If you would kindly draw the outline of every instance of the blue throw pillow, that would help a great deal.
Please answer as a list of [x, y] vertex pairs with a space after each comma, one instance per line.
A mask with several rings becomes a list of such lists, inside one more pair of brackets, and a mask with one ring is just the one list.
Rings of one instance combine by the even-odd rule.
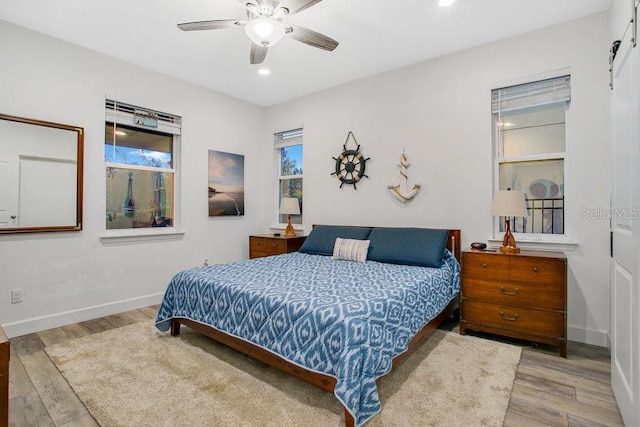
[[370, 245], [368, 259], [374, 261], [397, 264], [402, 264], [437, 268], [441, 267], [449, 231], [437, 229], [411, 228], [374, 228], [367, 239], [370, 240]]
[[312, 230], [299, 250], [299, 252], [311, 254], [326, 255], [333, 255], [336, 238], [351, 239], [366, 240], [372, 228], [322, 225], [317, 225]]

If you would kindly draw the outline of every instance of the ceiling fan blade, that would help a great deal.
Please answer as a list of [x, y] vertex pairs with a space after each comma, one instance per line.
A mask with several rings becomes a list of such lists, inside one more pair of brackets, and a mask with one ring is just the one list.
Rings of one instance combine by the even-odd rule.
[[246, 21], [236, 20], [211, 20], [207, 21], [200, 21], [177, 24], [178, 28], [184, 31], [211, 30], [218, 29], [234, 28], [237, 27], [241, 27], [246, 24]]
[[313, 6], [323, 0], [285, 0], [280, 3], [279, 7], [286, 8], [289, 16], [302, 11]]
[[261, 64], [264, 60], [266, 56], [268, 49], [267, 47], [262, 46], [252, 43], [250, 53], [250, 64]]
[[324, 35], [309, 29], [295, 25], [287, 24], [288, 27], [286, 35], [298, 41], [317, 48], [329, 51], [333, 51], [338, 46], [338, 42]]

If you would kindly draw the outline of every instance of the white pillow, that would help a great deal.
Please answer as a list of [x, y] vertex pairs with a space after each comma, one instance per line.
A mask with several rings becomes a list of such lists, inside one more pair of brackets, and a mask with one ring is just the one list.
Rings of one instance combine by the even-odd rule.
[[336, 238], [332, 259], [337, 260], [344, 260], [362, 262], [366, 262], [368, 250], [370, 244], [370, 240], [362, 240], [350, 239]]

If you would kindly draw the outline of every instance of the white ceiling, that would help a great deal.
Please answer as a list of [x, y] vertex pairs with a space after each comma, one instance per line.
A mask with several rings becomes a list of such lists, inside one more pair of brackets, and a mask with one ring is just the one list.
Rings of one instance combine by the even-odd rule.
[[308, 9], [289, 17], [285, 21], [315, 30], [341, 42], [334, 52], [326, 52], [286, 38], [270, 49], [263, 65], [272, 70], [269, 76], [257, 75], [258, 66], [249, 64], [250, 41], [241, 29], [182, 32], [175, 25], [183, 22], [218, 19], [246, 19], [245, 7], [237, 0], [1, 0], [0, 19], [184, 80], [264, 106], [269, 106], [340, 84], [555, 24], [608, 9], [612, 0], [458, 0], [449, 8], [440, 8], [435, 0], [324, 0]]

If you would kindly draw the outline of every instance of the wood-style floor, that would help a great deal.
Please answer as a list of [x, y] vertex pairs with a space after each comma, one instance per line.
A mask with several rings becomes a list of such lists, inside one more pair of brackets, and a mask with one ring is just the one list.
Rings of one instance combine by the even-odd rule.
[[[573, 342], [569, 342], [567, 359], [560, 358], [553, 348], [524, 347], [504, 425], [521, 427], [534, 426], [622, 426], [622, 420], [610, 386], [610, 359], [608, 349]], [[18, 337], [11, 339], [9, 423], [13, 427], [32, 426], [98, 426], [48, 357], [44, 351], [45, 346], [155, 318], [158, 306], [145, 308]], [[448, 323], [444, 328], [455, 329], [457, 325]]]

